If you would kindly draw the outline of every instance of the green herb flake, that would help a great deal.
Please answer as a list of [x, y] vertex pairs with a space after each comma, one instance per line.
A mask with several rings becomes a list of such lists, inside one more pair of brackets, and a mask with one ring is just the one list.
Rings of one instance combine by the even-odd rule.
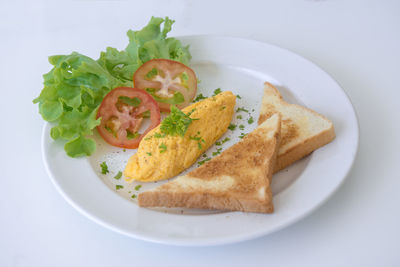
[[108, 132], [113, 134], [113, 130], [109, 127], [108, 126], [104, 126], [104, 127]]
[[122, 177], [122, 173], [120, 170], [114, 177], [114, 179], [118, 180]]
[[236, 112], [241, 112], [242, 111], [247, 113], [250, 112], [246, 109], [242, 107], [238, 107], [240, 108], [237, 108]]
[[202, 143], [205, 143], [205, 141], [200, 135], [199, 137], [200, 132], [196, 132], [198, 133], [194, 136], [189, 136], [189, 139], [192, 140], [197, 141], [199, 151], [201, 148], [202, 150]]
[[143, 185], [137, 185], [137, 187], [136, 185], [134, 189], [137, 191], [139, 191], [142, 186]]
[[140, 136], [141, 135], [137, 132], [133, 133], [129, 131], [127, 131], [127, 139], [130, 140], [134, 139]]
[[148, 110], [142, 113], [141, 114], [143, 118], [150, 118], [151, 115], [150, 110]]
[[223, 108], [222, 106], [220, 110], [224, 110], [226, 107], [227, 106], [223, 106]]
[[108, 167], [105, 161], [100, 164], [101, 169], [101, 173], [104, 174], [110, 173], [109, 172]]
[[254, 122], [254, 118], [252, 117], [251, 116], [248, 120], [248, 124], [252, 124]]
[[209, 157], [207, 157], [207, 158], [198, 162], [198, 166], [200, 166], [204, 164], [206, 162], [212, 159]]
[[132, 98], [125, 96], [119, 96], [118, 100], [121, 102], [130, 106], [137, 107], [140, 105], [141, 101], [138, 97], [134, 97]]
[[207, 155], [205, 154], [201, 155], [204, 157], [207, 157]]
[[242, 115], [237, 115], [236, 119], [237, 118], [238, 119], [242, 119]]
[[221, 153], [222, 149], [223, 148], [217, 148], [217, 151], [213, 152], [212, 155], [215, 156], [219, 155]]
[[248, 134], [243, 133], [240, 133], [242, 134], [238, 137], [241, 139], [243, 138]]
[[[165, 134], [157, 133], [157, 131], [154, 135], [155, 138], [163, 138], [167, 135]], [[151, 138], [150, 136], [149, 139]]]
[[159, 145], [160, 153], [162, 153], [166, 152], [167, 148], [167, 146], [163, 143], [161, 143], [160, 147]]
[[146, 74], [146, 78], [151, 79], [158, 74], [158, 70], [155, 68], [151, 68], [153, 69]]
[[242, 98], [240, 95], [236, 95], [236, 96], [238, 99], [242, 99]]
[[222, 144], [226, 143], [226, 142], [230, 141], [230, 138], [227, 137], [222, 140]]
[[246, 127], [242, 124], [238, 126], [240, 127], [239, 128], [240, 130], [244, 130], [245, 128]]
[[151, 152], [147, 152], [145, 153], [149, 156], [152, 156], [152, 153]]
[[215, 144], [218, 146], [221, 146], [223, 144], [219, 141], [218, 140]]
[[218, 88], [214, 90], [213, 95], [214, 96], [215, 96], [223, 91], [219, 88]]
[[122, 185], [116, 185], [116, 190], [122, 189], [125, 187]]
[[187, 114], [186, 114], [177, 108], [176, 106], [172, 105], [171, 107], [171, 111], [170, 115], [165, 118], [162, 122], [160, 128], [161, 132], [165, 134], [173, 136], [178, 135], [183, 137], [185, 134], [189, 126], [192, 122], [194, 119], [190, 118], [190, 115], [195, 111], [193, 110]]
[[230, 124], [228, 127], [229, 130], [234, 131], [236, 129], [237, 125], [233, 124]]
[[187, 73], [185, 72], [184, 71], [181, 75], [182, 80], [186, 81], [189, 80], [189, 77]]
[[126, 149], [123, 149], [123, 152], [126, 152]]
[[202, 94], [197, 95], [195, 99], [194, 98], [193, 102], [197, 102], [201, 100], [208, 98], [206, 97], [201, 93]]
[[134, 194], [130, 197], [133, 199], [134, 199], [138, 196], [135, 194]]

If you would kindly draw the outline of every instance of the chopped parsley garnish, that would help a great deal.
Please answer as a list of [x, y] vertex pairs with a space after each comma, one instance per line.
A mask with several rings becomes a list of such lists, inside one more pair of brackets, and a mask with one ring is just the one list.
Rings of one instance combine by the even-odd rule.
[[161, 143], [160, 147], [159, 145], [160, 153], [162, 153], [166, 152], [167, 148], [167, 146], [163, 143]]
[[151, 112], [150, 114], [150, 110], [148, 110], [142, 113], [141, 114], [143, 118], [150, 118]]
[[133, 199], [135, 199], [137, 197], [136, 194], [134, 194], [130, 197]]
[[189, 78], [188, 74], [185, 72], [184, 71], [181, 75], [182, 79], [185, 81], [187, 81]]
[[198, 141], [197, 142], [199, 150], [200, 149], [202, 149], [202, 143], [205, 143], [205, 141], [200, 135], [199, 137], [200, 132], [199, 132], [194, 136], [189, 136], [190, 140]]
[[214, 90], [213, 95], [214, 96], [215, 96], [223, 91], [219, 88], [218, 88]]
[[167, 135], [164, 133], [165, 134], [158, 133], [156, 132], [154, 135], [155, 138], [163, 138]]
[[246, 127], [242, 124], [238, 126], [240, 127], [239, 128], [240, 130], [244, 130], [245, 128]]
[[237, 115], [236, 119], [237, 118], [238, 119], [242, 119], [242, 115]]
[[175, 135], [179, 135], [183, 137], [185, 134], [189, 126], [192, 122], [194, 119], [190, 118], [190, 115], [194, 112], [194, 108], [190, 113], [186, 114], [173, 105], [171, 105], [171, 111], [170, 115], [165, 118], [162, 122], [160, 128], [161, 132], [165, 134], [174, 136]]
[[117, 99], [120, 101], [125, 104], [130, 105], [128, 106], [138, 107], [140, 105], [141, 101], [138, 97], [134, 97], [132, 98], [125, 96], [121, 96]]
[[201, 155], [204, 157], [207, 157], [207, 155], [205, 154]]
[[224, 106], [220, 108], [222, 109], [220, 110], [224, 110], [226, 107], [226, 106]]
[[241, 99], [241, 96], [240, 95], [236, 95], [237, 98], [240, 99]]
[[120, 171], [114, 176], [114, 180], [115, 179], [119, 180], [122, 176], [122, 172]]
[[230, 138], [227, 137], [222, 140], [222, 144], [223, 144], [228, 141], [230, 141]]
[[133, 133], [129, 131], [127, 131], [127, 139], [129, 140], [134, 139], [140, 136], [141, 135], [137, 132]]
[[218, 146], [222, 145], [223, 144], [219, 141], [218, 140], [215, 144]]
[[147, 152], [145, 153], [149, 156], [152, 156], [152, 153], [151, 152]]
[[122, 189], [125, 187], [122, 185], [116, 185], [116, 190]]
[[240, 133], [242, 134], [238, 137], [241, 139], [243, 138], [248, 134], [243, 133]]
[[110, 133], [113, 133], [113, 131], [110, 127], [106, 126], [103, 127]]
[[228, 127], [229, 130], [234, 131], [236, 129], [237, 125], [233, 124], [230, 124]]
[[237, 108], [236, 112], [241, 112], [242, 111], [247, 113], [250, 112], [246, 109], [242, 107], [238, 107], [240, 108]]
[[212, 155], [215, 156], [220, 154], [222, 149], [223, 148], [217, 148], [217, 151], [213, 152]]
[[134, 189], [137, 191], [139, 191], [142, 186], [143, 185], [137, 185], [137, 187], [136, 185]]
[[206, 162], [212, 159], [209, 157], [207, 157], [207, 158], [198, 162], [198, 166], [202, 165]]
[[126, 152], [126, 149], [123, 149], [123, 152]]
[[193, 102], [197, 102], [201, 100], [208, 98], [206, 97], [201, 93], [202, 94], [197, 95], [195, 99], [194, 98]]
[[108, 167], [105, 161], [100, 164], [101, 169], [101, 173], [104, 174], [110, 173], [109, 172]]
[[155, 68], [154, 68], [146, 74], [146, 78], [151, 79], [158, 74], [158, 70]]
[[252, 124], [254, 122], [254, 118], [252, 117], [251, 116], [248, 120], [248, 124]]

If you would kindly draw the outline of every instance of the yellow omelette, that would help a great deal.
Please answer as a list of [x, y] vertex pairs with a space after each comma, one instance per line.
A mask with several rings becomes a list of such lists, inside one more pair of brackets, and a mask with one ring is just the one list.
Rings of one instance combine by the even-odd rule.
[[184, 136], [174, 135], [163, 135], [160, 129], [160, 125], [149, 132], [142, 140], [139, 145], [137, 152], [129, 160], [126, 166], [124, 173], [128, 182], [135, 180], [147, 182], [167, 179], [177, 175], [189, 167], [212, 145], [225, 133], [231, 121], [234, 111], [236, 101], [236, 97], [228, 90], [217, 95], [193, 104], [181, 110], [186, 114], [191, 113], [190, 118], [195, 118], [189, 126]]

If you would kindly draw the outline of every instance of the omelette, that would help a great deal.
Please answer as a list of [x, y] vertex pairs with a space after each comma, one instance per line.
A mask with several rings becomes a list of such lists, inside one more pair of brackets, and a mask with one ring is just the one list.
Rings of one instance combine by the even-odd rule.
[[160, 125], [149, 132], [142, 140], [139, 145], [137, 152], [129, 160], [126, 166], [124, 173], [127, 182], [131, 182], [135, 180], [146, 182], [168, 179], [177, 175], [195, 163], [198, 158], [226, 132], [232, 118], [236, 101], [236, 96], [227, 90], [217, 95], [193, 104], [181, 110], [186, 114], [190, 114], [190, 118], [193, 119], [183, 136], [177, 135], [167, 135], [161, 131]]

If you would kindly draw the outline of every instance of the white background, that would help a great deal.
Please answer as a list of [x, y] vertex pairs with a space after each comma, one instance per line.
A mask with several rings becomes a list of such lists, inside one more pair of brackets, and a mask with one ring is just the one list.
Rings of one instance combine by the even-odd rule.
[[[133, 2], [124, 1], [24, 2], [0, 2], [0, 70], [2, 127], [1, 131], [0, 238], [0, 266], [223, 266], [400, 266], [399, 244], [400, 232], [400, 154], [400, 85], [400, 1], [299, 1], [153, 1], [144, 0]], [[40, 153], [40, 139], [43, 122], [31, 100], [38, 95], [42, 87], [42, 74], [50, 70], [47, 55], [69, 53], [74, 50], [95, 57], [107, 46], [122, 48], [128, 43], [125, 33], [129, 28], [140, 29], [152, 15], [170, 17], [176, 20], [172, 35], [219, 34], [260, 40], [287, 48], [315, 62], [339, 82], [353, 102], [359, 117], [360, 127], [360, 148], [354, 167], [345, 183], [331, 199], [314, 213], [294, 225], [268, 236], [242, 243], [216, 247], [190, 248], [159, 245], [132, 239], [110, 231], [96, 224], [75, 211], [56, 191], [45, 172]]]

